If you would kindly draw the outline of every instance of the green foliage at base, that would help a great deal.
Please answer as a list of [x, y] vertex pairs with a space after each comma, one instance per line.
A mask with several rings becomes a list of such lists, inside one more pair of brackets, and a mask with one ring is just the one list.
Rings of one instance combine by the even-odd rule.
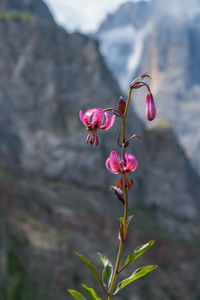
[[7, 272], [9, 276], [10, 280], [9, 279], [9, 284], [4, 287], [1, 288], [0, 295], [0, 300], [36, 300], [31, 296], [31, 292], [27, 290], [26, 289], [25, 282], [27, 285], [27, 276], [24, 263], [22, 252], [24, 247], [28, 246], [28, 241], [26, 237], [25, 236], [21, 237], [11, 234], [13, 235], [9, 235], [9, 246], [7, 252]]

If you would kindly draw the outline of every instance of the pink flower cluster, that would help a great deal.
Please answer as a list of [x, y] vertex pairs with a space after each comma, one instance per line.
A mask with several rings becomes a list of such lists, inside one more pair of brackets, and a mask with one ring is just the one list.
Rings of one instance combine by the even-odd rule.
[[81, 122], [86, 126], [87, 131], [91, 132], [87, 135], [86, 142], [87, 143], [91, 142], [90, 143], [91, 146], [95, 143], [97, 147], [99, 143], [99, 141], [97, 133], [97, 129], [102, 130], [107, 130], [113, 126], [115, 120], [115, 116], [113, 114], [112, 118], [109, 113], [101, 108], [93, 108], [95, 109], [91, 109], [87, 110], [83, 115], [82, 109], [79, 114]]
[[[91, 147], [94, 143], [97, 147], [99, 145], [98, 130], [106, 130], [110, 129], [113, 125], [115, 121], [115, 116], [125, 118], [127, 113], [126, 109], [129, 102], [126, 103], [121, 97], [117, 109], [113, 108], [108, 108], [104, 110], [101, 108], [95, 108], [87, 110], [84, 114], [81, 109], [79, 115], [81, 121], [86, 128], [89, 133], [86, 138], [86, 143], [91, 145]], [[120, 186], [116, 182], [115, 192], [119, 193], [118, 189], [122, 189], [125, 183], [129, 190], [133, 185], [133, 180], [129, 181], [129, 180], [126, 176], [127, 173], [132, 173], [137, 169], [138, 163], [136, 158], [131, 154], [127, 153], [121, 158], [116, 152], [112, 151], [106, 161], [105, 165], [109, 172], [116, 174], [121, 174]], [[156, 116], [156, 108], [153, 96], [148, 85], [142, 80], [146, 77], [149, 77], [149, 75], [145, 73], [140, 77], [133, 81], [130, 86], [131, 89], [136, 89], [146, 85], [148, 92], [146, 98], [145, 111], [147, 119], [150, 121], [154, 120]], [[129, 145], [129, 141], [135, 137], [140, 137], [135, 135], [126, 140], [124, 144], [125, 149]], [[108, 111], [109, 111], [113, 114], [112, 118]]]

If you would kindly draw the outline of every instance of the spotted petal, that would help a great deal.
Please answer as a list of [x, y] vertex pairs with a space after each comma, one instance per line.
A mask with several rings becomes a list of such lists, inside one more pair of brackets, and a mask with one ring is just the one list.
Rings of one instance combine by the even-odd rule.
[[123, 171], [130, 172], [134, 172], [137, 168], [138, 162], [137, 164], [137, 159], [132, 155], [128, 153], [125, 154], [124, 162], [124, 166]]
[[109, 172], [114, 173], [112, 169], [110, 167], [110, 157], [108, 157], [105, 163], [105, 165]]
[[103, 117], [104, 113], [102, 108], [97, 108], [94, 113], [92, 121], [92, 127], [93, 129], [96, 125], [98, 128], [101, 128], [103, 121]]
[[96, 109], [89, 109], [89, 111], [88, 109], [82, 117], [82, 121], [85, 126], [87, 126], [91, 127], [92, 125], [92, 124], [90, 120], [91, 116], [93, 115]]
[[104, 114], [106, 118], [105, 124], [103, 126], [102, 125], [100, 129], [103, 130], [108, 130], [109, 128], [113, 126], [115, 120], [115, 116], [112, 116], [112, 119], [109, 113], [107, 112], [104, 113]]
[[118, 173], [122, 172], [121, 163], [119, 155], [116, 154], [116, 152], [112, 151], [110, 155], [110, 166], [113, 171], [114, 174], [118, 174]]

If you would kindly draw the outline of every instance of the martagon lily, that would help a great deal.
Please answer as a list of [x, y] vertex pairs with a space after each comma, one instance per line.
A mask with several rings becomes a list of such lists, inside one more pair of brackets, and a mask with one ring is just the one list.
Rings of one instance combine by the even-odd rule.
[[87, 135], [86, 142], [87, 143], [91, 142], [90, 143], [91, 147], [94, 143], [97, 147], [99, 143], [98, 135], [97, 134], [97, 130], [107, 130], [113, 126], [115, 120], [115, 116], [113, 114], [112, 118], [109, 113], [101, 108], [93, 108], [95, 109], [91, 109], [87, 110], [84, 114], [81, 109], [79, 114], [81, 122], [86, 126], [87, 131], [91, 132]]
[[124, 159], [120, 159], [120, 156], [115, 153], [117, 152], [112, 151], [107, 159], [105, 163], [106, 167], [110, 172], [114, 174], [125, 173], [129, 173], [134, 172], [137, 168], [138, 162], [137, 164], [137, 159], [132, 154], [126, 153]]
[[[121, 159], [119, 155], [114, 151], [112, 151], [107, 159], [105, 163], [105, 165], [108, 170], [109, 171], [114, 174], [123, 174], [135, 172], [137, 168], [138, 164], [137, 159], [132, 155], [133, 154], [125, 153], [124, 159]], [[128, 179], [125, 175], [125, 181], [129, 189], [133, 186], [133, 181], [132, 178], [130, 183]], [[120, 187], [121, 190], [123, 187], [123, 178], [121, 178]], [[118, 188], [118, 181], [116, 181], [116, 185]]]
[[[142, 138], [135, 134], [126, 139], [126, 124], [127, 114], [131, 98], [132, 91], [145, 86], [148, 90], [146, 101], [145, 109], [147, 120], [152, 121], [156, 116], [156, 108], [150, 88], [144, 79], [151, 77], [146, 73], [131, 82], [128, 97], [125, 102], [121, 97], [116, 108], [108, 108], [104, 109], [100, 108], [94, 108], [87, 110], [84, 114], [81, 110], [79, 114], [81, 122], [85, 125], [88, 132], [86, 140], [91, 146], [95, 143], [97, 147], [99, 143], [98, 135], [97, 137], [98, 130], [107, 130], [113, 126], [116, 117], [121, 118], [122, 131], [117, 140], [119, 147], [121, 147], [121, 155], [119, 155], [114, 151], [111, 152], [105, 163], [106, 168], [113, 174], [117, 174], [121, 177], [115, 181], [115, 185], [111, 185], [110, 189], [120, 201], [123, 205], [123, 216], [119, 218], [120, 225], [118, 234], [119, 244], [115, 266], [113, 266], [110, 260], [103, 253], [98, 253], [104, 267], [102, 275], [102, 279], [99, 274], [95, 265], [91, 262], [83, 255], [77, 252], [76, 253], [81, 260], [85, 263], [99, 284], [106, 296], [108, 300], [112, 300], [115, 295], [125, 287], [139, 278], [144, 276], [154, 270], [158, 266], [154, 265], [149, 265], [138, 268], [128, 277], [119, 282], [117, 286], [116, 285], [118, 275], [131, 263], [153, 245], [155, 241], [152, 240], [145, 244], [138, 247], [132, 252], [128, 256], [124, 264], [122, 264], [122, 254], [127, 234], [129, 224], [133, 216], [129, 215], [129, 205], [128, 192], [133, 186], [133, 179], [129, 179], [129, 173], [135, 172], [138, 166], [138, 163], [136, 157], [126, 151], [132, 140], [136, 138]], [[101, 299], [96, 293], [94, 289], [83, 284], [82, 286], [86, 294], [92, 299]], [[68, 291], [75, 300], [87, 300], [80, 292], [70, 289]], [[109, 113], [113, 113], [112, 117]]]

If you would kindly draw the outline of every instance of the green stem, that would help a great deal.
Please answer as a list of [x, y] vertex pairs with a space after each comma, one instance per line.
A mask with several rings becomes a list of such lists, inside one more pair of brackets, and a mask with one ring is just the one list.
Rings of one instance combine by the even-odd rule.
[[[108, 300], [112, 300], [114, 288], [118, 273], [119, 266], [122, 254], [123, 247], [124, 241], [120, 240], [119, 248], [115, 266], [111, 283], [110, 288], [109, 294], [108, 296]], [[122, 119], [122, 155], [124, 160], [126, 150], [124, 146], [125, 146], [126, 139], [125, 134], [125, 130], [126, 128], [125, 123], [129, 105], [131, 97], [132, 89], [130, 88], [128, 97], [126, 107], [123, 118]], [[125, 201], [124, 208], [124, 216], [125, 224], [127, 223], [128, 213], [128, 193], [126, 183], [125, 185], [126, 179], [126, 175], [124, 172], [123, 176], [124, 188], [124, 197]]]
[[132, 88], [130, 86], [129, 93], [127, 101], [125, 110], [123, 118], [127, 118], [126, 117], [128, 110], [131, 97], [132, 92]]
[[[121, 258], [123, 247], [123, 245], [124, 241], [120, 240], [119, 248], [117, 258], [113, 275], [112, 279], [109, 293], [108, 300], [112, 300], [112, 296], [114, 289], [115, 283], [117, 278], [119, 266]], [[128, 199], [127, 186], [124, 184], [125, 187], [124, 188], [125, 201], [124, 210], [124, 216], [125, 224], [127, 223], [128, 211]], [[123, 174], [123, 179], [125, 183], [125, 174]]]
[[115, 267], [113, 275], [111, 284], [110, 288], [109, 297], [108, 295], [108, 300], [111, 300], [112, 298], [112, 296], [114, 289], [115, 284], [117, 277], [118, 270], [119, 266], [122, 253], [123, 246], [123, 242], [121, 241], [120, 240], [119, 251], [118, 249], [118, 254]]

